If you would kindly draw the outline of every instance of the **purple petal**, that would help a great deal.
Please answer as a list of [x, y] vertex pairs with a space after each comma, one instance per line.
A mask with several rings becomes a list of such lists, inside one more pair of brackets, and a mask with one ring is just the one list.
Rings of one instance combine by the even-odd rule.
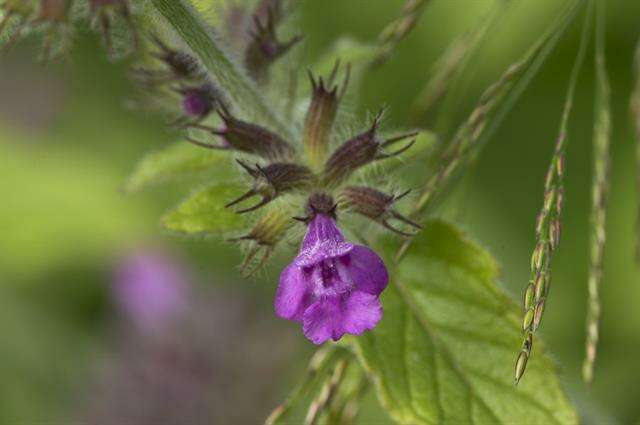
[[377, 296], [358, 291], [356, 291], [345, 297], [326, 297], [313, 304], [303, 313], [303, 331], [306, 337], [315, 344], [321, 344], [331, 338], [337, 341], [346, 333], [359, 335], [368, 330], [373, 329], [382, 317], [382, 308]]
[[342, 320], [342, 326], [343, 332], [358, 336], [367, 330], [373, 329], [382, 317], [382, 307], [377, 296], [355, 290], [344, 302]]
[[346, 267], [350, 277], [357, 290], [374, 295], [380, 295], [387, 285], [388, 281], [388, 273], [385, 265], [382, 259], [372, 250], [365, 246], [355, 245], [350, 254], [350, 262]]
[[308, 227], [306, 235], [302, 243], [301, 250], [294, 263], [302, 267], [308, 267], [319, 263], [325, 260], [343, 256], [350, 252], [354, 245], [344, 241], [344, 238], [333, 219], [323, 214], [317, 214], [311, 222]]
[[309, 289], [305, 275], [301, 267], [298, 267], [295, 263], [291, 263], [281, 274], [279, 284], [275, 299], [275, 311], [277, 316], [288, 320], [301, 321], [303, 313], [308, 304], [310, 298]]
[[332, 218], [324, 214], [317, 214], [309, 224], [306, 235], [302, 243], [302, 250], [308, 249], [317, 244], [326, 241], [332, 241], [336, 243], [344, 242], [344, 238], [342, 234]]
[[307, 338], [315, 344], [319, 345], [331, 338], [335, 340], [339, 339], [344, 333], [339, 326], [339, 320], [340, 310], [339, 305], [341, 302], [340, 297], [330, 297], [319, 300], [314, 303], [304, 312], [303, 319], [303, 332]]
[[151, 252], [143, 252], [129, 257], [118, 267], [113, 288], [116, 300], [123, 311], [141, 331], [148, 332], [163, 328], [184, 311], [187, 300], [186, 279], [184, 271], [171, 258]]

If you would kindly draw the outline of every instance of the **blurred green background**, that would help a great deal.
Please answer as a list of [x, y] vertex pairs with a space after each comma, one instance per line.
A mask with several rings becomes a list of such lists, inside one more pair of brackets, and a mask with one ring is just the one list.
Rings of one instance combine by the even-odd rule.
[[[242, 385], [255, 386], [251, 379], [242, 378], [243, 363], [261, 355], [252, 351], [253, 324], [264, 326], [273, 346], [284, 345], [280, 358], [261, 366], [273, 372], [268, 391], [253, 402], [251, 414], [240, 419], [222, 415], [221, 423], [257, 423], [283, 398], [313, 350], [294, 325], [275, 318], [271, 312], [278, 271], [286, 259], [278, 258], [257, 278], [246, 281], [238, 278], [239, 255], [231, 245], [212, 239], [186, 239], [164, 233], [158, 224], [160, 215], [188, 192], [186, 186], [178, 184], [128, 196], [120, 189], [139, 158], [147, 151], [163, 147], [175, 139], [160, 115], [132, 107], [138, 94], [127, 78], [126, 64], [107, 61], [96, 35], [80, 29], [70, 60], [44, 67], [33, 62], [34, 45], [26, 41], [0, 60], [0, 335], [0, 424], [63, 423], [86, 420], [86, 407], [99, 360], [117, 344], [117, 314], [109, 289], [115, 263], [129, 252], [144, 246], [162, 247], [186, 263], [201, 286], [213, 294], [238, 299], [244, 314], [228, 326], [235, 326], [233, 350], [250, 350], [236, 357], [238, 397], [224, 406], [230, 410], [247, 408]], [[594, 385], [586, 389], [580, 379], [584, 340], [591, 168], [591, 142], [594, 74], [592, 54], [581, 73], [568, 144], [563, 239], [554, 261], [554, 284], [541, 333], [561, 367], [563, 380], [585, 423], [635, 424], [640, 418], [640, 363], [640, 279], [634, 259], [636, 197], [634, 193], [634, 144], [628, 108], [634, 46], [640, 34], [640, 1], [608, 1], [607, 30], [607, 64], [612, 86], [613, 126], [612, 163], [601, 341]], [[577, 20], [477, 160], [461, 180], [442, 214], [453, 220], [488, 248], [503, 266], [503, 286], [519, 300], [528, 278], [536, 215], [541, 205], [543, 181], [557, 131], [569, 73], [576, 53], [580, 26]], [[361, 103], [353, 107], [362, 115], [386, 103], [391, 124], [407, 125], [415, 95], [425, 83], [433, 62], [452, 39], [480, 22], [495, 2], [487, 0], [433, 0], [416, 28], [387, 63], [366, 77]], [[457, 115], [463, 117], [483, 89], [532, 44], [566, 3], [559, 0], [513, 0], [477, 52], [465, 72]], [[403, 0], [298, 1], [298, 21], [305, 35], [305, 60], [311, 64], [342, 35], [370, 42], [400, 9]], [[386, 422], [370, 400], [361, 420], [365, 423]]]

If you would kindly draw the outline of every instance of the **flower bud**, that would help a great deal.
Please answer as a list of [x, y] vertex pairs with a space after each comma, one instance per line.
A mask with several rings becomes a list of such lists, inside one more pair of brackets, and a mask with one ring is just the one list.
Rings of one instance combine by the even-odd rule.
[[332, 196], [323, 192], [314, 192], [309, 197], [306, 206], [307, 217], [294, 217], [294, 218], [307, 224], [313, 220], [319, 213], [330, 217], [335, 221], [337, 218], [336, 209], [337, 211], [337, 205]]
[[303, 134], [303, 143], [305, 150], [312, 164], [319, 164], [325, 160], [330, 135], [338, 107], [339, 101], [346, 89], [349, 76], [349, 68], [347, 68], [345, 80], [338, 94], [338, 85], [334, 85], [335, 78], [339, 67], [339, 61], [337, 61], [326, 84], [326, 86], [321, 76], [317, 81], [309, 71], [309, 76], [312, 88], [312, 98], [307, 112]]
[[240, 214], [256, 210], [272, 201], [285, 192], [307, 187], [313, 183], [313, 174], [309, 169], [303, 166], [291, 163], [274, 163], [264, 167], [262, 167], [256, 163], [254, 169], [243, 162], [244, 161], [236, 160], [254, 180], [253, 187], [243, 195], [224, 206], [230, 207], [252, 197], [259, 196], [262, 198], [257, 204], [237, 211]]
[[251, 40], [245, 52], [245, 65], [251, 77], [260, 83], [266, 82], [268, 69], [270, 65], [287, 52], [290, 48], [301, 40], [302, 36], [296, 36], [286, 42], [279, 41], [276, 36], [276, 21], [273, 9], [269, 7], [266, 19], [261, 19], [258, 14], [254, 15], [254, 28], [250, 31]]
[[[251, 241], [253, 245], [247, 254], [240, 267], [245, 275], [250, 275], [262, 267], [270, 257], [276, 245], [285, 235], [292, 223], [290, 216], [282, 209], [273, 209], [262, 216], [247, 235], [232, 239], [230, 241]], [[250, 270], [247, 270], [248, 266], [261, 250], [265, 251], [257, 265]]]
[[[199, 124], [208, 117], [214, 110], [225, 107], [223, 100], [223, 94], [211, 81], [203, 84], [195, 86], [183, 86], [171, 89], [181, 97], [181, 108], [184, 113], [171, 124], [179, 128], [199, 128], [205, 130], [213, 131], [215, 129]], [[193, 141], [193, 143], [208, 147], [208, 145]]]
[[153, 86], [178, 81], [198, 81], [206, 79], [206, 74], [200, 66], [196, 58], [189, 53], [171, 48], [158, 37], [152, 34], [150, 38], [157, 48], [157, 50], [149, 54], [164, 64], [164, 69], [157, 69], [137, 68], [133, 70], [133, 75], [139, 82], [148, 86]]
[[234, 150], [251, 154], [273, 160], [278, 160], [289, 159], [293, 157], [294, 151], [292, 146], [275, 133], [257, 125], [253, 124], [237, 119], [227, 112], [225, 108], [221, 107], [218, 112], [224, 123], [225, 127], [221, 129], [212, 128], [200, 125], [189, 125], [193, 127], [207, 130], [212, 134], [221, 137], [222, 143], [216, 145], [198, 141], [188, 137], [187, 140], [197, 145], [211, 149]]
[[369, 218], [395, 233], [405, 236], [413, 236], [414, 234], [401, 231], [394, 227], [389, 222], [390, 219], [395, 219], [411, 226], [416, 229], [420, 229], [423, 227], [397, 212], [393, 207], [394, 203], [407, 195], [411, 191], [407, 191], [399, 195], [389, 195], [375, 189], [361, 186], [352, 186], [345, 188], [342, 192], [342, 197], [346, 207], [350, 209], [354, 212]]
[[410, 148], [416, 142], [413, 140], [398, 150], [390, 153], [384, 151], [385, 148], [399, 141], [415, 136], [417, 133], [410, 133], [398, 136], [385, 140], [378, 135], [378, 129], [381, 119], [381, 113], [379, 113], [375, 119], [370, 129], [358, 135], [347, 141], [341, 146], [334, 151], [325, 164], [324, 173], [324, 184], [333, 185], [345, 180], [355, 171], [361, 167], [374, 161], [384, 159], [398, 155]]
[[189, 116], [204, 118], [213, 110], [215, 99], [209, 96], [209, 93], [205, 86], [200, 87], [186, 88], [181, 90], [183, 96], [182, 101], [182, 107], [185, 114]]

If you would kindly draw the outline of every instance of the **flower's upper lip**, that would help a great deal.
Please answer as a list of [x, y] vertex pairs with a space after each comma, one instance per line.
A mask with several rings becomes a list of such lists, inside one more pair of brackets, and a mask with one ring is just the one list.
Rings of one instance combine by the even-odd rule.
[[324, 240], [309, 247], [302, 250], [301, 251], [294, 261], [297, 266], [302, 267], [310, 267], [328, 259], [341, 257], [349, 253], [353, 249], [354, 245], [347, 242], [340, 242], [333, 240]]

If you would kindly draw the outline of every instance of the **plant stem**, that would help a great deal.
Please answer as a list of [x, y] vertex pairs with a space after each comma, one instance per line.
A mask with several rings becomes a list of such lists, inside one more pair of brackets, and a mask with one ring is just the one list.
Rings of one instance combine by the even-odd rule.
[[265, 422], [265, 425], [272, 425], [283, 422], [295, 403], [309, 391], [315, 382], [317, 377], [322, 375], [332, 367], [338, 360], [344, 356], [344, 350], [333, 345], [328, 346], [318, 349], [311, 359], [308, 366], [304, 377], [300, 383], [296, 386], [284, 402], [274, 409]]
[[[476, 106], [469, 116], [459, 127], [452, 140], [443, 151], [438, 169], [427, 179], [411, 212], [411, 217], [417, 220], [436, 202], [449, 186], [453, 178], [458, 176], [463, 165], [467, 164], [490, 138], [553, 50], [562, 35], [578, 13], [586, 0], [575, 0], [566, 10], [553, 27], [534, 44], [521, 59], [510, 65], [498, 81], [489, 86], [481, 96]], [[407, 239], [399, 249], [395, 257], [396, 262], [400, 260], [411, 244], [411, 240]]]
[[561, 215], [564, 201], [563, 187], [564, 173], [564, 156], [567, 140], [567, 125], [573, 106], [575, 91], [579, 74], [583, 64], [590, 37], [593, 15], [593, 1], [590, 1], [583, 25], [579, 47], [569, 80], [569, 84], [562, 113], [559, 132], [553, 155], [546, 174], [544, 190], [543, 205], [538, 215], [536, 225], [536, 245], [532, 254], [530, 279], [525, 291], [523, 303], [523, 320], [522, 327], [524, 335], [521, 349], [516, 360], [514, 381], [517, 385], [525, 371], [528, 360], [531, 355], [533, 336], [540, 324], [544, 311], [551, 283], [551, 262], [553, 254], [558, 247], [560, 238]]
[[601, 312], [600, 289], [603, 280], [604, 252], [606, 237], [606, 205], [609, 186], [610, 150], [611, 136], [610, 88], [605, 63], [605, 26], [604, 19], [605, 5], [604, 1], [598, 1], [596, 20], [595, 64], [596, 70], [596, 89], [595, 118], [593, 140], [593, 163], [591, 225], [590, 230], [590, 264], [588, 282], [588, 304], [586, 328], [585, 357], [583, 365], [583, 378], [586, 383], [592, 383], [599, 338], [599, 325]]
[[318, 396], [311, 404], [305, 420], [305, 425], [313, 425], [317, 424], [320, 417], [326, 410], [331, 403], [340, 386], [345, 375], [345, 372], [349, 364], [348, 359], [343, 359], [338, 362], [331, 377], [324, 384]]

